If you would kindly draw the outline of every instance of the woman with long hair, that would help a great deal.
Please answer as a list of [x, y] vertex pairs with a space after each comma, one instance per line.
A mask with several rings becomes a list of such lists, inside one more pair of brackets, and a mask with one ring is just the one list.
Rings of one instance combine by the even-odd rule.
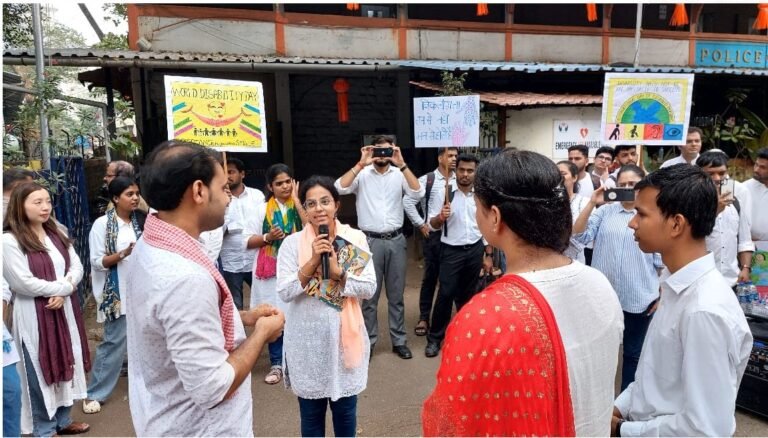
[[[376, 280], [373, 264], [370, 259], [362, 270], [354, 260], [358, 257], [370, 257], [367, 241], [363, 233], [339, 222], [335, 217], [339, 207], [339, 194], [331, 177], [314, 176], [301, 183], [299, 196], [308, 217], [308, 226], [284, 240], [278, 255], [277, 290], [281, 299], [288, 303], [286, 315], [284, 365], [286, 386], [290, 386], [299, 399], [302, 436], [324, 436], [327, 405], [331, 407], [335, 435], [347, 437], [356, 435], [357, 395], [366, 388], [370, 345], [359, 300], [371, 298], [375, 294]], [[334, 249], [336, 242], [344, 243]]]
[[3, 275], [15, 297], [13, 316], [14, 339], [24, 359], [17, 364], [22, 383], [22, 433], [32, 433], [36, 436], [51, 436], [55, 434], [77, 434], [89, 431], [89, 425], [73, 421], [70, 414], [73, 402], [86, 396], [86, 372], [90, 370], [90, 356], [76, 288], [83, 275], [83, 267], [69, 239], [54, 223], [50, 194], [45, 188], [33, 181], [17, 186], [12, 193], [3, 226]]
[[94, 222], [89, 235], [89, 243], [93, 292], [97, 305], [97, 321], [104, 324], [104, 333], [103, 340], [97, 350], [88, 391], [88, 397], [83, 402], [83, 410], [87, 415], [100, 412], [102, 403], [108, 398], [116, 386], [127, 349], [126, 334], [125, 302], [129, 293], [126, 287], [126, 274], [125, 270], [135, 243], [143, 231], [146, 214], [139, 210], [139, 187], [133, 179], [128, 177], [116, 177], [108, 185], [108, 191], [112, 207]]
[[[248, 222], [255, 226], [256, 230], [245, 230], [251, 236], [246, 244], [248, 249], [259, 248], [258, 253], [254, 260], [250, 304], [250, 308], [254, 309], [260, 304], [266, 303], [276, 307], [285, 312], [286, 304], [278, 298], [276, 288], [277, 258], [278, 252], [285, 237], [302, 230], [305, 219], [303, 219], [303, 210], [298, 199], [298, 186], [288, 166], [280, 162], [269, 167], [266, 172], [266, 186], [270, 194], [268, 200], [257, 208], [257, 215]], [[283, 337], [281, 336], [276, 340], [268, 345], [271, 367], [264, 380], [267, 384], [278, 384], [283, 378], [282, 370]]]
[[557, 167], [548, 157], [528, 151], [506, 151], [481, 162], [475, 177], [476, 215], [478, 226], [489, 244], [504, 251], [507, 257], [507, 274], [477, 294], [455, 315], [448, 328], [435, 390], [425, 402], [422, 416], [424, 436], [608, 436], [613, 406], [614, 381], [621, 331], [621, 311], [614, 292], [600, 273], [563, 255], [571, 233], [571, 218], [567, 194]]
[[[563, 179], [563, 185], [567, 191], [572, 219], [574, 223], [580, 214], [586, 207], [589, 202], [589, 199], [579, 195], [578, 190], [579, 186], [577, 177], [579, 172], [577, 166], [568, 160], [564, 160], [557, 163], [558, 168]], [[571, 238], [567, 250], [563, 253], [570, 258], [585, 264], [584, 245], [572, 238]]]

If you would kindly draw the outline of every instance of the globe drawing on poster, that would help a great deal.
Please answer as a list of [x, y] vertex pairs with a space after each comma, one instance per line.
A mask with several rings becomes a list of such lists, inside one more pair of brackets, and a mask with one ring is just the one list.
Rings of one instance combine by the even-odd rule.
[[606, 73], [600, 136], [603, 143], [611, 145], [626, 144], [661, 145], [681, 145], [685, 140], [689, 122], [693, 81], [693, 75], [683, 74], [628, 74]]

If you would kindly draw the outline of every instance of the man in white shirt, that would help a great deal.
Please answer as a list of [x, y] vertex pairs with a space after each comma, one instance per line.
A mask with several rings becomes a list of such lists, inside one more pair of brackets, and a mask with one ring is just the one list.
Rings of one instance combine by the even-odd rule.
[[594, 161], [594, 167], [591, 173], [592, 177], [599, 177], [600, 185], [609, 188], [613, 188], [616, 186], [616, 182], [614, 178], [612, 178], [610, 173], [609, 168], [614, 159], [615, 154], [613, 148], [609, 146], [603, 146], [596, 150]]
[[753, 178], [743, 183], [743, 185], [751, 195], [752, 218], [751, 233], [753, 242], [764, 242], [768, 246], [768, 206], [768, 175], [768, 148], [762, 148], [758, 152], [756, 161], [753, 170], [754, 171]]
[[[141, 186], [149, 201], [158, 211], [148, 216], [142, 236], [132, 252], [133, 263], [128, 268], [128, 287], [133, 294], [127, 305], [130, 411], [137, 436], [253, 436], [251, 371], [265, 344], [274, 340], [282, 333], [285, 315], [273, 307], [265, 306], [238, 313], [224, 280], [205, 253], [198, 239], [200, 233], [222, 226], [229, 198], [225, 189], [227, 180], [218, 153], [192, 143], [171, 141], [158, 145], [148, 157]], [[255, 326], [250, 336], [246, 337], [244, 326]]]
[[697, 127], [689, 127], [685, 145], [679, 147], [680, 152], [680, 156], [667, 160], [659, 168], [665, 168], [677, 164], [688, 164], [695, 165], [697, 159], [701, 150], [703, 133], [701, 129]]
[[372, 356], [378, 336], [377, 308], [382, 289], [385, 285], [389, 308], [388, 316], [390, 336], [394, 352], [403, 359], [412, 359], [412, 354], [408, 347], [405, 324], [404, 295], [407, 255], [407, 245], [402, 230], [404, 216], [402, 199], [403, 194], [418, 199], [424, 195], [424, 189], [403, 159], [400, 148], [394, 145], [392, 137], [379, 136], [373, 140], [373, 145], [361, 148], [361, 160], [334, 183], [340, 195], [356, 194], [356, 208], [359, 227], [367, 236], [377, 277], [377, 291], [370, 300], [364, 300], [362, 308], [370, 342]]
[[247, 248], [247, 241], [250, 236], [244, 232], [248, 228], [247, 221], [255, 220], [259, 206], [265, 202], [265, 197], [260, 190], [248, 187], [243, 182], [245, 175], [245, 164], [237, 158], [229, 158], [227, 162], [227, 175], [229, 187], [231, 194], [231, 201], [227, 209], [224, 224], [224, 235], [220, 251], [222, 273], [231, 292], [237, 308], [243, 310], [243, 283], [247, 283], [251, 288], [252, 278], [252, 271], [257, 250]]
[[713, 256], [707, 252], [705, 237], [710, 234], [715, 224], [718, 199], [717, 191], [709, 176], [696, 166], [672, 166], [650, 174], [637, 184], [636, 214], [629, 224], [641, 249], [646, 253], [659, 252], [666, 267], [662, 275], [661, 301], [649, 328], [634, 382], [617, 397], [611, 425], [611, 436], [732, 436], [736, 427], [734, 413], [737, 393], [752, 347], [752, 336], [736, 296], [716, 268]]
[[[438, 148], [438, 167], [433, 171], [419, 178], [419, 185], [425, 188], [425, 199], [417, 200], [407, 194], [403, 196], [403, 204], [405, 212], [412, 223], [421, 233], [425, 240], [423, 246], [424, 266], [424, 272], [420, 292], [419, 310], [420, 310], [419, 320], [415, 328], [416, 336], [425, 336], [428, 329], [439, 272], [440, 241], [441, 231], [432, 229], [428, 219], [439, 214], [445, 202], [445, 185], [455, 183], [455, 175], [456, 159], [458, 155], [458, 147]], [[420, 201], [422, 205], [423, 217], [416, 207]]]
[[568, 160], [575, 164], [579, 171], [577, 176], [579, 189], [578, 190], [579, 195], [589, 199], [593, 191], [601, 186], [599, 177], [594, 177], [586, 170], [589, 163], [588, 154], [589, 148], [585, 145], [575, 145], [568, 148]]
[[728, 186], [729, 179], [727, 171], [728, 156], [718, 150], [711, 150], [704, 153], [697, 159], [696, 164], [710, 176], [718, 189], [719, 197], [717, 217], [713, 231], [706, 238], [706, 248], [713, 254], [717, 268], [731, 287], [735, 287], [738, 282], [750, 281], [751, 260], [755, 247], [750, 236], [751, 220], [751, 199], [748, 191], [742, 188], [740, 193], [736, 193], [736, 185], [730, 185], [732, 192], [723, 192]]
[[637, 145], [617, 145], [614, 149], [615, 157], [614, 170], [610, 175], [616, 180], [618, 173], [623, 166], [630, 164], [637, 165], [638, 161]]
[[481, 267], [488, 273], [492, 268], [492, 248], [484, 243], [483, 237], [477, 225], [476, 214], [477, 207], [474, 195], [474, 179], [479, 160], [475, 155], [462, 154], [457, 158], [456, 183], [439, 214], [430, 218], [430, 228], [441, 230], [441, 237], [439, 287], [427, 338], [428, 343], [424, 352], [427, 357], [435, 357], [439, 353], [454, 306], [458, 312], [474, 295]]

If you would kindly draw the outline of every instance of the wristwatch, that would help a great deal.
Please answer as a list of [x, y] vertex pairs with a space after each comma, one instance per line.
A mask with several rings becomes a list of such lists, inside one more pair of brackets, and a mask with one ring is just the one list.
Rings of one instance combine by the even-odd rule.
[[743, 269], [741, 270], [746, 269], [751, 272], [751, 267], [752, 269], [751, 265], [743, 265], [739, 268], [741, 269]]
[[122, 250], [118, 253], [120, 261], [121, 260], [124, 259], [126, 255], [125, 254], [124, 250]]

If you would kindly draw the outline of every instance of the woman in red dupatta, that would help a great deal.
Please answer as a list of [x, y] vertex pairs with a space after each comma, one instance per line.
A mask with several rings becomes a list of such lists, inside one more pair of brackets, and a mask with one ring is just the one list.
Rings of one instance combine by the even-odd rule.
[[[507, 274], [476, 295], [455, 316], [448, 328], [435, 389], [425, 402], [422, 416], [424, 436], [575, 436], [575, 429], [565, 350], [552, 309], [539, 291], [516, 273], [555, 268], [572, 262], [561, 253], [567, 247], [571, 229], [567, 196], [556, 166], [545, 157], [526, 151], [510, 151], [488, 158], [478, 167], [475, 185], [478, 226], [488, 243], [503, 250], [507, 257]], [[539, 217], [538, 221], [515, 221], [521, 217]], [[559, 212], [552, 216], [540, 216], [546, 210]]]

